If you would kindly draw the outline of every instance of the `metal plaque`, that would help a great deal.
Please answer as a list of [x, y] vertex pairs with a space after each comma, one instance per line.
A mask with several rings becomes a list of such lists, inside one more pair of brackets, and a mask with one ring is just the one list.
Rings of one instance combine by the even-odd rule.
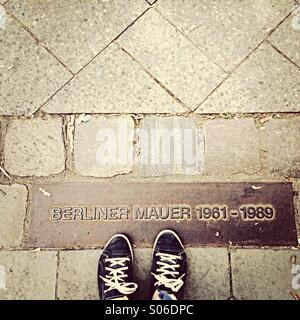
[[53, 248], [70, 247], [84, 247], [103, 246], [114, 233], [123, 233], [128, 235], [137, 246], [151, 246], [158, 232], [166, 228], [172, 229], [178, 232], [186, 245], [209, 245], [276, 246], [290, 246], [297, 245], [297, 238], [293, 200], [293, 191], [290, 183], [150, 183], [63, 183], [32, 185], [31, 194], [28, 235], [28, 247], [49, 247]]

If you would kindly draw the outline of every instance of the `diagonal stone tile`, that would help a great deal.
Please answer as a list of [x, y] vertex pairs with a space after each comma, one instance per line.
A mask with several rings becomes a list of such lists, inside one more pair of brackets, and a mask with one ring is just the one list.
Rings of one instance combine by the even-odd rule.
[[300, 73], [297, 67], [290, 62], [267, 43], [264, 43], [202, 104], [196, 111], [198, 113], [239, 112], [245, 113], [258, 112], [287, 112], [300, 111]]
[[183, 0], [162, 0], [157, 3], [158, 10], [180, 29], [187, 33], [189, 38], [196, 42], [206, 54], [214, 60], [227, 71], [231, 70], [249, 54], [253, 48], [267, 36], [268, 32], [278, 24], [292, 9], [294, 4], [294, 0], [271, 0], [267, 1], [255, 0], [244, 0], [240, 1], [232, 0], [191, 0], [187, 1]]
[[46, 43], [49, 48], [74, 72], [78, 71], [138, 17], [148, 6], [144, 0], [127, 0], [125, 5], [124, 1], [115, 0], [99, 0], [86, 1], [76, 0], [69, 1], [59, 0], [48, 0], [37, 3], [35, 0], [28, 0], [22, 1], [16, 0], [12, 0], [5, 6], [10, 10], [41, 40]]
[[292, 60], [300, 67], [300, 6], [289, 18], [284, 21], [274, 33], [270, 36], [269, 40], [274, 46], [280, 50], [287, 56]]
[[5, 115], [13, 115], [32, 114], [55, 92], [69, 79], [71, 78], [71, 74], [61, 65], [43, 48], [35, 44], [34, 39], [18, 24], [6, 13], [5, 27], [0, 29], [0, 114]]
[[51, 113], [167, 113], [184, 112], [187, 110], [177, 102], [159, 85], [128, 55], [113, 44], [106, 49], [59, 92], [44, 106], [44, 111]]
[[137, 59], [149, 72], [190, 108], [194, 108], [198, 104], [224, 79], [225, 73], [204, 55], [185, 37], [158, 13], [154, 10], [149, 10], [130, 28], [118, 39], [118, 43]]

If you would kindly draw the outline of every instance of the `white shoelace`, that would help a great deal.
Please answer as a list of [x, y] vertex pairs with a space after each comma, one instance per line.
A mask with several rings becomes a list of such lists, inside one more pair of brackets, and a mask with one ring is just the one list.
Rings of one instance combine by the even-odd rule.
[[[125, 266], [126, 261], [130, 261], [130, 259], [126, 257], [124, 258], [108, 258], [104, 261], [110, 263], [110, 267], [106, 267], [105, 270], [109, 272], [105, 277], [100, 276], [103, 281], [105, 282], [105, 286], [108, 288], [104, 291], [105, 293], [112, 290], [116, 289], [117, 290], [121, 293], [125, 295], [127, 295], [131, 294], [135, 292], [138, 286], [136, 283], [132, 282], [125, 282], [125, 279], [128, 275], [124, 272], [129, 269], [127, 268], [129, 267]], [[115, 266], [120, 266], [116, 268], [112, 268]]]
[[163, 253], [156, 253], [156, 256], [160, 257], [160, 261], [156, 263], [160, 266], [156, 271], [157, 274], [152, 273], [152, 274], [155, 278], [158, 281], [154, 284], [157, 285], [162, 285], [170, 289], [174, 292], [178, 292], [181, 287], [184, 283], [182, 279], [185, 275], [186, 274], [184, 274], [178, 278], [179, 272], [175, 270], [181, 266], [175, 262], [177, 261], [175, 260], [181, 259], [181, 256], [171, 254]]

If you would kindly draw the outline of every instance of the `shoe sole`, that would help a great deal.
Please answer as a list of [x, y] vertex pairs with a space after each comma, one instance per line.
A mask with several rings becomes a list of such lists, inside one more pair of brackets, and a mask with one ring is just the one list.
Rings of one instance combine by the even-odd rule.
[[113, 239], [117, 237], [121, 237], [125, 239], [126, 240], [129, 247], [130, 248], [131, 256], [132, 264], [133, 262], [133, 251], [131, 243], [129, 239], [126, 235], [122, 234], [116, 234], [110, 238], [107, 243], [103, 249], [103, 252], [109, 244]]
[[172, 230], [168, 229], [164, 229], [166, 230], [162, 230], [157, 236], [154, 242], [152, 253], [153, 256], [154, 252], [154, 251], [157, 243], [161, 235], [163, 235], [165, 233], [170, 233], [174, 235], [179, 242], [183, 249], [184, 249], [184, 246], [181, 240], [177, 234], [177, 233]]

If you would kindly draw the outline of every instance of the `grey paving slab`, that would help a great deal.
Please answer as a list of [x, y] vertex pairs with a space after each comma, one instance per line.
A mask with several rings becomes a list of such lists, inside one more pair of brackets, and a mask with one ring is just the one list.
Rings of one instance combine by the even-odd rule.
[[[226, 249], [213, 249], [215, 248], [197, 249], [187, 249], [189, 273], [188, 274], [185, 299], [227, 299], [229, 296], [229, 284], [228, 255]], [[79, 251], [60, 251], [60, 257], [57, 292], [59, 299], [99, 299], [97, 284], [97, 265], [101, 250], [81, 250]], [[137, 299], [149, 299], [149, 283], [152, 254], [152, 249], [134, 249], [134, 255], [135, 259], [134, 270], [135, 280], [139, 286], [136, 296]]]
[[203, 100], [217, 85], [225, 77], [225, 73], [211, 61], [197, 48], [156, 11], [153, 8], [145, 13], [142, 17], [117, 40], [119, 44], [127, 50], [156, 78], [179, 99], [192, 109]]
[[226, 70], [230, 71], [242, 61], [268, 34], [292, 9], [294, 4], [294, 0], [288, 0], [284, 1], [278, 0], [265, 1], [257, 0], [244, 1], [226, 0], [200, 0], [202, 1], [192, 0], [188, 1], [182, 0], [165, 0], [157, 2], [156, 8], [173, 23], [184, 32], [210, 57]]
[[50, 113], [173, 113], [187, 111], [177, 102], [162, 88], [129, 56], [115, 45], [111, 45], [71, 81], [46, 104], [43, 110]]
[[139, 153], [139, 169], [142, 176], [159, 176], [177, 174], [195, 175], [201, 173], [203, 169], [204, 155], [204, 140], [202, 128], [198, 128], [194, 119], [185, 117], [159, 117], [147, 117], [142, 120], [139, 135], [138, 151]]
[[0, 251], [1, 284], [0, 291], [0, 300], [51, 300], [55, 298], [55, 284], [56, 280], [57, 258], [55, 251], [47, 252], [11, 251]]
[[291, 16], [282, 23], [274, 33], [269, 37], [269, 41], [274, 45], [287, 56], [292, 60], [300, 67], [300, 6], [291, 14]]
[[34, 119], [20, 120], [12, 120], [5, 137], [4, 152], [4, 165], [6, 170], [12, 175], [25, 176], [46, 176], [62, 172], [65, 167], [65, 154], [62, 134], [62, 121], [58, 118], [53, 118], [45, 120], [38, 118]]
[[75, 128], [74, 153], [74, 159], [75, 167], [78, 173], [86, 176], [107, 177], [119, 174], [128, 173], [132, 170], [133, 160], [134, 120], [129, 116], [125, 116], [112, 118], [103, 117], [92, 118], [89, 122], [77, 124]]
[[300, 254], [299, 250], [284, 250], [276, 251], [272, 250], [250, 249], [234, 251], [231, 256], [232, 270], [233, 292], [234, 296], [238, 299], [275, 300], [284, 300], [293, 299], [290, 293], [291, 291], [300, 294], [299, 290], [300, 286], [299, 276], [300, 272]]
[[300, 143], [299, 139], [300, 129], [300, 119], [294, 119], [289, 120], [281, 119], [273, 119], [265, 124], [265, 130], [261, 131], [264, 138], [264, 142], [263, 148], [266, 152], [267, 168], [271, 174], [287, 176], [293, 176], [300, 177]]
[[0, 115], [15, 115], [32, 114], [71, 77], [71, 74], [60, 64], [43, 48], [35, 43], [34, 39], [16, 22], [6, 13], [5, 26], [0, 29], [0, 41], [1, 45], [0, 58]]
[[230, 295], [229, 282], [229, 273], [228, 254], [226, 248], [187, 248], [188, 264], [188, 268], [187, 289], [185, 295], [185, 299], [215, 300], [221, 300], [228, 299]]
[[57, 298], [60, 300], [68, 299], [75, 300], [99, 300], [97, 275], [98, 261], [101, 251], [99, 250], [81, 250], [77, 251], [61, 251], [59, 254], [59, 261], [57, 285]]
[[299, 101], [300, 93], [300, 73], [298, 68], [268, 44], [264, 43], [201, 105], [195, 112], [200, 113], [238, 112], [244, 113], [257, 112], [291, 112], [300, 110], [300, 105]]
[[[230, 295], [229, 282], [229, 273], [228, 254], [226, 249], [222, 248], [187, 248], [186, 251], [188, 259], [188, 267], [184, 299], [199, 300], [223, 300], [228, 299]], [[150, 290], [149, 271], [151, 269], [152, 255], [152, 249], [136, 249], [135, 252], [136, 261], [135, 266], [135, 279], [139, 285], [139, 292], [137, 293], [137, 297], [143, 299], [150, 299], [149, 294]]]
[[25, 219], [26, 207], [27, 195], [27, 191], [26, 187], [22, 185], [15, 184], [13, 185], [0, 185], [0, 247], [4, 247], [6, 248], [19, 246], [22, 240], [24, 219]]
[[294, 182], [294, 190], [299, 193], [295, 195], [294, 206], [295, 204], [296, 225], [298, 233], [298, 243], [300, 243], [300, 185], [299, 183], [300, 181], [297, 181], [296, 184]]
[[2, 3], [0, 0], [0, 30], [3, 30], [5, 28], [6, 24], [6, 11], [4, 7], [4, 6], [1, 5]]
[[117, 0], [107, 1], [103, 0], [99, 1], [87, 1], [83, 2], [79, 0], [70, 1], [56, 0], [47, 0], [37, 4], [35, 0], [28, 0], [24, 1], [12, 0], [5, 7], [12, 12], [70, 68], [73, 72], [77, 72], [139, 16], [148, 6], [144, 0], [130, 0], [126, 1], [126, 5], [121, 1]]
[[205, 122], [204, 126], [205, 140], [205, 153], [204, 172], [210, 174], [216, 174], [227, 175], [239, 173], [246, 173], [250, 174], [258, 171], [261, 167], [259, 156], [259, 148], [258, 133], [253, 119], [235, 119], [233, 120], [213, 120]]

